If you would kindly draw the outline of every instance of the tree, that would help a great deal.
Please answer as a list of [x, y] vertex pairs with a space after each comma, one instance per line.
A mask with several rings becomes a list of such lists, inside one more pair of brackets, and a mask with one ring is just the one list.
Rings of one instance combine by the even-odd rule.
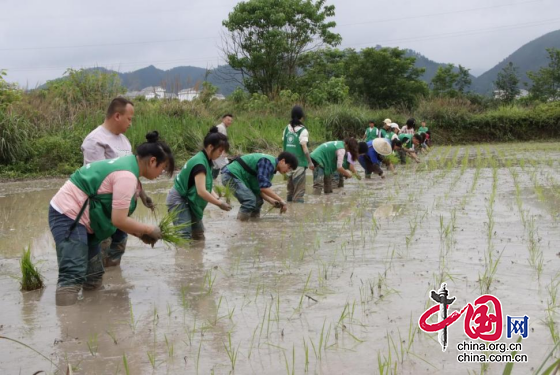
[[560, 100], [560, 50], [555, 48], [548, 48], [547, 51], [549, 55], [549, 62], [548, 67], [543, 67], [537, 72], [527, 72], [527, 76], [534, 82], [530, 90], [531, 96], [536, 99], [543, 100]]
[[326, 19], [334, 16], [334, 6], [325, 6], [325, 0], [314, 1], [310, 0], [249, 0], [237, 4], [223, 24], [230, 34], [225, 36], [222, 49], [230, 66], [241, 74], [243, 83], [250, 93], [260, 92], [270, 97], [277, 96], [282, 89], [294, 89], [298, 65], [302, 54], [314, 50], [323, 45], [335, 46], [341, 42], [340, 35], [330, 31], [337, 24]]
[[511, 60], [502, 70], [502, 71], [498, 73], [496, 81], [494, 83], [496, 89], [499, 93], [498, 98], [506, 103], [510, 103], [514, 101], [514, 100], [520, 92], [519, 85], [520, 80], [518, 74], [518, 68], [514, 66]]
[[424, 73], [424, 68], [415, 68], [415, 57], [405, 57], [406, 51], [398, 48], [366, 48], [358, 52], [351, 50], [346, 50], [347, 56], [345, 61], [346, 83], [349, 87], [351, 94], [362, 99], [371, 106], [384, 107], [401, 104], [412, 106], [420, 96], [428, 92], [427, 85], [418, 78]]
[[472, 84], [472, 81], [470, 77], [470, 69], [468, 69], [460, 65], [459, 64], [458, 70], [459, 70], [457, 79], [455, 83], [456, 88], [459, 93], [464, 94], [466, 89]]
[[472, 81], [470, 77], [469, 69], [464, 68], [460, 64], [457, 69], [453, 64], [447, 64], [447, 65], [438, 67], [438, 69], [435, 75], [432, 79], [431, 83], [434, 94], [441, 96], [449, 96], [453, 97], [465, 93], [466, 88], [471, 85]]
[[17, 85], [6, 82], [4, 78], [7, 74], [5, 70], [0, 70], [0, 109], [4, 109], [12, 103], [19, 101], [22, 97], [22, 91], [18, 89]]

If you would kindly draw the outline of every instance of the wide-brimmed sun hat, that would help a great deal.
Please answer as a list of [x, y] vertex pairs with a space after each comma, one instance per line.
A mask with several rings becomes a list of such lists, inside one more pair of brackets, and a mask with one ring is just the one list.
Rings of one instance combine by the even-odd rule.
[[391, 145], [386, 139], [382, 138], [376, 138], [375, 140], [374, 138], [372, 145], [374, 149], [377, 153], [381, 155], [386, 156], [390, 155], [392, 153], [392, 149]]
[[396, 123], [391, 123], [390, 126], [391, 128], [395, 128], [399, 129], [399, 125]]
[[383, 122], [388, 125], [390, 125], [392, 123], [391, 119], [388, 118], [383, 121]]

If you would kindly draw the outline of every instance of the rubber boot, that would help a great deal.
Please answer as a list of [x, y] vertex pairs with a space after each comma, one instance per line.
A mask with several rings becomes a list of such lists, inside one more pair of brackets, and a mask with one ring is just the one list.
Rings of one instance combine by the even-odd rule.
[[256, 220], [260, 219], [260, 215], [261, 215], [260, 211], [256, 212], [252, 212], [250, 215], [250, 217], [252, 220]]
[[331, 176], [325, 176], [324, 181], [324, 192], [325, 194], [329, 194], [333, 192], [332, 185], [332, 181]]
[[192, 233], [192, 240], [196, 240], [201, 241], [205, 240], [205, 236], [204, 231], [200, 230], [193, 230]]
[[250, 218], [250, 214], [248, 213], [242, 212], [238, 212], [237, 219], [237, 220], [242, 221], [248, 221]]
[[344, 186], [344, 176], [340, 175], [338, 181], [338, 188], [343, 188]]
[[103, 284], [103, 277], [104, 271], [102, 259], [102, 254], [100, 253], [88, 260], [88, 264], [85, 283], [83, 285], [83, 289], [89, 291], [99, 289]]
[[106, 264], [106, 260], [108, 256], [108, 252], [112, 242], [112, 238], [110, 237], [101, 242], [100, 245], [101, 252], [103, 261], [103, 265], [106, 267], [108, 267]]
[[59, 306], [68, 306], [73, 305], [77, 302], [80, 291], [82, 287], [79, 285], [73, 285], [71, 286], [57, 286], [55, 295], [56, 305]]
[[106, 256], [103, 257], [103, 263], [104, 267], [112, 267], [119, 266], [121, 262], [121, 259], [124, 254], [126, 248], [127, 240], [126, 236], [122, 241], [118, 242], [111, 242], [110, 247], [107, 249]]

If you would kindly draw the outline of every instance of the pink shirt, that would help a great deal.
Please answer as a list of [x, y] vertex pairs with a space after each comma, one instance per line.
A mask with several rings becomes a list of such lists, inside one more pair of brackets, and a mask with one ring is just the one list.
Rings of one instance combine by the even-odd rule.
[[[111, 173], [105, 178], [97, 192], [99, 194], [113, 193], [112, 209], [127, 209], [130, 207], [131, 199], [136, 199], [141, 189], [141, 184], [134, 174], [128, 171], [117, 171]], [[80, 210], [87, 198], [86, 194], [70, 181], [67, 181], [52, 199], [50, 203], [53, 208], [60, 213], [65, 215], [72, 219], [76, 218]], [[89, 205], [86, 208], [79, 222], [84, 225], [89, 233], [93, 233], [90, 225], [89, 210]]]
[[100, 125], [85, 138], [82, 144], [81, 149], [84, 156], [84, 166], [95, 161], [110, 159], [130, 155], [132, 154], [132, 150], [130, 142], [124, 134], [117, 135], [112, 133], [107, 129], [101, 125]]

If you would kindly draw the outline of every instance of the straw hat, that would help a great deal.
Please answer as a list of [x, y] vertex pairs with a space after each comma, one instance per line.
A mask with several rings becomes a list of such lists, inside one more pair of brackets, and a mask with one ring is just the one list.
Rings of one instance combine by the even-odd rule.
[[394, 129], [395, 128], [399, 129], [399, 125], [396, 123], [392, 123], [391, 122], [390, 127]]
[[387, 120], [386, 118], [383, 122], [388, 125], [390, 125], [392, 122], [392, 120], [387, 118]]
[[377, 153], [381, 155], [386, 156], [390, 155], [392, 152], [392, 147], [388, 141], [386, 139], [382, 138], [376, 138], [375, 140], [374, 138], [372, 145], [374, 149]]

